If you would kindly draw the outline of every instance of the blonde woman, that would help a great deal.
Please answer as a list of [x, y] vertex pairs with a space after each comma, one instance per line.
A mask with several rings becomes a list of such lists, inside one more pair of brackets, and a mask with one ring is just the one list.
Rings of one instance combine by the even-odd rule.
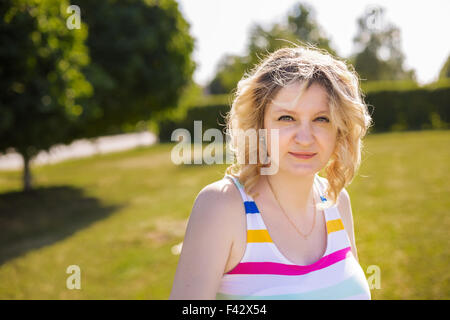
[[[363, 271], [358, 261], [350, 198], [345, 188], [352, 180], [359, 166], [363, 138], [371, 124], [371, 118], [363, 101], [357, 74], [343, 62], [318, 49], [308, 46], [280, 49], [269, 55], [239, 82], [232, 106], [227, 118], [227, 125], [235, 153], [249, 159], [252, 152], [266, 151], [266, 156], [254, 163], [235, 163], [227, 168], [224, 178], [203, 188], [196, 198], [189, 221], [174, 281], [170, 299], [371, 299], [370, 291]], [[276, 142], [268, 132], [262, 147], [250, 148], [249, 143], [237, 144], [238, 134], [251, 129], [278, 133]], [[271, 174], [260, 174], [266, 166], [276, 167]], [[272, 148], [275, 142], [277, 147], [275, 156]], [[327, 178], [319, 176], [318, 172], [324, 172]]]

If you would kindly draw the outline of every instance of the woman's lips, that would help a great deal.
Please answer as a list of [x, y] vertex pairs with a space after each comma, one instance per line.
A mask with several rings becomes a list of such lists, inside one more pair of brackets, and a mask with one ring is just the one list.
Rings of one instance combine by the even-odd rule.
[[297, 158], [302, 159], [309, 159], [315, 156], [318, 153], [307, 152], [303, 152], [299, 153], [289, 152], [289, 154], [290, 154]]

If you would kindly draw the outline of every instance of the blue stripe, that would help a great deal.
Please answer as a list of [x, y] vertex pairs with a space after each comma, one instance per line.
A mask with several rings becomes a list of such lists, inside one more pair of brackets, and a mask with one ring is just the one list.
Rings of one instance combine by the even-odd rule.
[[244, 201], [245, 210], [246, 214], [250, 214], [259, 213], [258, 209], [254, 201]]

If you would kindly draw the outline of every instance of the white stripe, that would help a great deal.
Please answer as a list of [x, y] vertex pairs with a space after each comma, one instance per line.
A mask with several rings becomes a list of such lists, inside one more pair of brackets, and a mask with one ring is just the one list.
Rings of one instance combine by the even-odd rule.
[[241, 262], [265, 262], [286, 263], [280, 260], [279, 256], [275, 253], [276, 249], [273, 243], [261, 242], [253, 242], [251, 243], [247, 243], [246, 252]]
[[327, 215], [327, 219], [330, 220], [341, 219], [341, 216], [337, 207], [335, 206], [329, 207], [331, 208], [326, 209]]
[[351, 246], [346, 232], [345, 230], [338, 230], [340, 231], [331, 232], [328, 236], [328, 246], [326, 254], [327, 255], [337, 251]]
[[242, 200], [245, 202], [245, 201], [249, 201], [247, 196], [243, 187], [238, 180], [234, 177], [230, 175], [226, 175], [232, 179], [236, 187], [239, 191], [241, 195]]
[[246, 214], [247, 226], [247, 230], [257, 230], [266, 229], [266, 228], [263, 222], [259, 213], [254, 213], [256, 214]]

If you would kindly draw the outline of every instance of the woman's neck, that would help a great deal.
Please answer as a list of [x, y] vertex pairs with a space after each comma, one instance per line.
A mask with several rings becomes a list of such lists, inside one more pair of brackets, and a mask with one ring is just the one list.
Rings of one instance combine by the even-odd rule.
[[289, 173], [284, 173], [280, 171], [275, 175], [262, 176], [268, 190], [268, 193], [273, 197], [272, 191], [275, 195], [275, 201], [278, 200], [284, 211], [290, 215], [305, 215], [310, 211], [313, 206], [314, 200], [313, 201], [314, 191], [313, 187], [315, 175], [307, 176], [295, 176]]

